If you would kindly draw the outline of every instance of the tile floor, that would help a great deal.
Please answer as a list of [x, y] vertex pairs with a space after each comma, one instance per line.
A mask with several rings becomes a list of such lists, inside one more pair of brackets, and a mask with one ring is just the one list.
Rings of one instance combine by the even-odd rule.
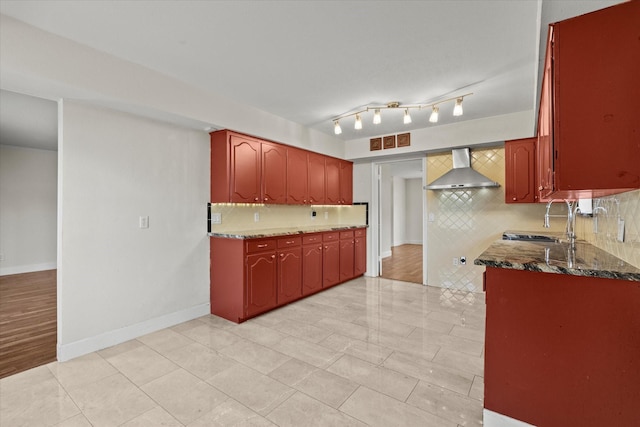
[[238, 325], [214, 316], [207, 316], [63, 363], [55, 362], [0, 380], [0, 426], [362, 426], [399, 426], [444, 427], [482, 425], [484, 314], [484, 295], [375, 278], [359, 278]]

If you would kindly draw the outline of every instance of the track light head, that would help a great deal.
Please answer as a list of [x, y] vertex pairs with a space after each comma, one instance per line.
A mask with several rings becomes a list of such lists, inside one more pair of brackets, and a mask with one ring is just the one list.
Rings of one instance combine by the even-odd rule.
[[439, 107], [433, 105], [431, 114], [429, 118], [429, 122], [433, 123], [437, 123], [438, 121], [439, 111]]
[[358, 130], [362, 129], [362, 121], [360, 115], [361, 114], [356, 114], [355, 118], [354, 129]]
[[380, 124], [381, 122], [381, 115], [379, 107], [374, 110], [373, 124]]
[[336, 120], [334, 126], [334, 132], [336, 135], [340, 135], [342, 133], [342, 129], [341, 128], [338, 120]]
[[410, 124], [412, 121], [411, 116], [410, 116], [408, 108], [405, 109], [405, 110], [403, 122], [405, 124]]
[[453, 116], [459, 116], [463, 115], [463, 110], [462, 105], [463, 97], [460, 97], [456, 99], [455, 105], [453, 111]]

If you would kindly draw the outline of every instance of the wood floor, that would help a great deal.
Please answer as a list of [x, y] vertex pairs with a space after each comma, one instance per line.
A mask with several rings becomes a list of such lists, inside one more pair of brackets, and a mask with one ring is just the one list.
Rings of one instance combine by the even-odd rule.
[[56, 360], [57, 324], [56, 285], [56, 270], [44, 271], [4, 276], [0, 276], [0, 378], [8, 376]]
[[401, 246], [392, 247], [392, 256], [383, 259], [382, 264], [382, 277], [384, 278], [404, 281], [423, 284], [423, 246], [415, 244], [406, 244]]

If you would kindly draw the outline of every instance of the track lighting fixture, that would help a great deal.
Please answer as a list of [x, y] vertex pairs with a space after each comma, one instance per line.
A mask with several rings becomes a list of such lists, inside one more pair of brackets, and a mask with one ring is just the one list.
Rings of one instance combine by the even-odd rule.
[[453, 111], [453, 116], [461, 116], [463, 113], [462, 103], [463, 99], [464, 98], [460, 97], [456, 99], [455, 105]]
[[362, 129], [362, 121], [360, 115], [361, 114], [356, 114], [355, 120], [354, 129], [358, 130]]
[[429, 118], [429, 122], [433, 123], [437, 123], [439, 114], [439, 107], [433, 105], [431, 114]]
[[429, 119], [429, 123], [438, 123], [439, 109], [438, 105], [444, 103], [451, 101], [455, 101], [453, 112], [453, 116], [461, 116], [463, 113], [462, 104], [464, 97], [472, 95], [473, 93], [466, 94], [430, 103], [418, 104], [404, 105], [399, 102], [390, 102], [385, 105], [379, 105], [367, 106], [357, 111], [343, 114], [332, 119], [334, 123], [334, 133], [337, 135], [341, 134], [342, 130], [339, 123], [340, 120], [348, 117], [355, 116], [354, 128], [358, 130], [362, 129], [362, 119], [361, 114], [374, 110], [373, 123], [377, 124], [381, 123], [381, 109], [396, 109], [400, 108], [404, 109], [403, 123], [408, 124], [412, 123], [412, 119], [409, 110], [416, 109], [431, 108], [431, 113]]

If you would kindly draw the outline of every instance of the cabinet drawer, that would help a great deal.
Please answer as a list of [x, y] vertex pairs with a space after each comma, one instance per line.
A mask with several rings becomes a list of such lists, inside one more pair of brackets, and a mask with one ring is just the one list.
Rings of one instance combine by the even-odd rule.
[[328, 241], [335, 241], [339, 240], [339, 232], [329, 232], [323, 234], [323, 241], [327, 242]]
[[300, 246], [302, 240], [300, 236], [290, 236], [286, 237], [280, 238], [277, 241], [277, 247], [280, 248], [292, 247], [296, 246]]
[[322, 241], [322, 235], [320, 234], [308, 234], [303, 235], [302, 240], [303, 244], [311, 244], [318, 243]]
[[354, 231], [352, 230], [348, 230], [350, 231], [344, 231], [340, 232], [340, 239], [346, 239], [353, 238], [354, 236]]
[[246, 242], [246, 250], [248, 254], [251, 253], [268, 251], [276, 249], [276, 240], [274, 239], [265, 240], [251, 239]]
[[362, 237], [366, 236], [366, 229], [356, 229], [354, 233], [355, 235], [355, 237]]

